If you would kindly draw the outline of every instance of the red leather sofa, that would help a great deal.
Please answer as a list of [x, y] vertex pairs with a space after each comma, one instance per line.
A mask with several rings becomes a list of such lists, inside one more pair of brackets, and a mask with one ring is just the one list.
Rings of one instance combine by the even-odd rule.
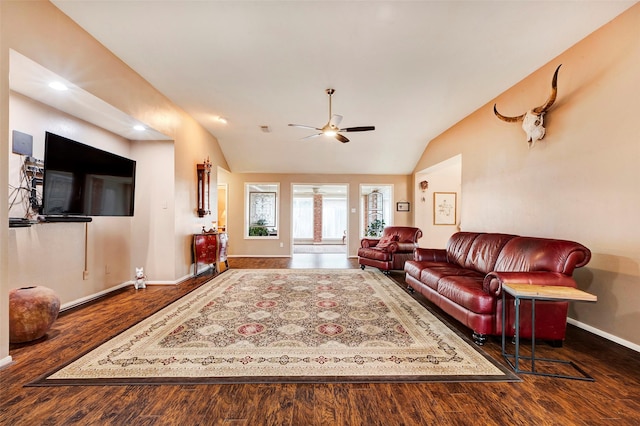
[[390, 270], [403, 270], [405, 261], [413, 259], [413, 255], [414, 249], [418, 247], [418, 239], [422, 237], [422, 232], [419, 228], [398, 226], [389, 226], [384, 229], [381, 238], [365, 238], [361, 240], [361, 246], [358, 250], [358, 260], [360, 267], [364, 270], [366, 266], [376, 267], [383, 271], [383, 273], [388, 274]]
[[[586, 265], [592, 256], [590, 250], [576, 242], [493, 233], [458, 232], [450, 238], [445, 249], [434, 249], [416, 248], [413, 259], [404, 263], [405, 281], [411, 289], [419, 292], [450, 315], [472, 330], [475, 342], [480, 345], [484, 344], [488, 335], [502, 335], [502, 286], [505, 282], [512, 283], [577, 287], [576, 283], [572, 276], [574, 269]], [[568, 302], [552, 302], [536, 301], [535, 337], [550, 341], [554, 344], [560, 346], [565, 337]], [[521, 337], [531, 338], [531, 303], [523, 300], [520, 310]], [[514, 335], [514, 309], [513, 298], [507, 298], [506, 333], [509, 337]]]

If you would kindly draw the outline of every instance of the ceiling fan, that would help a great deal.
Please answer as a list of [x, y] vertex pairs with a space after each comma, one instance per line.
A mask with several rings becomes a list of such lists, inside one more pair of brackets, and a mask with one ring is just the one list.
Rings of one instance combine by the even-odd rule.
[[332, 114], [332, 96], [335, 92], [335, 90], [330, 88], [325, 90], [329, 97], [329, 121], [321, 128], [310, 126], [294, 124], [289, 124], [289, 126], [320, 131], [320, 133], [314, 134], [301, 139], [306, 139], [313, 138], [318, 136], [325, 135], [329, 137], [333, 137], [343, 143], [349, 142], [349, 139], [339, 133], [340, 132], [353, 132], [370, 131], [375, 130], [375, 126], [364, 126], [343, 128], [339, 128], [339, 125], [343, 117], [340, 115]]

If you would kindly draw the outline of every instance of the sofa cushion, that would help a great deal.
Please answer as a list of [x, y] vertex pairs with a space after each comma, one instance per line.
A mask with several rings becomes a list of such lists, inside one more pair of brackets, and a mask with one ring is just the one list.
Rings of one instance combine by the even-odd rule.
[[420, 280], [421, 273], [423, 269], [435, 266], [442, 265], [442, 262], [421, 261], [409, 260], [404, 263], [404, 269], [407, 274], [419, 280]]
[[480, 314], [496, 314], [496, 298], [489, 294], [483, 291], [483, 278], [479, 276], [474, 277], [470, 276], [450, 276], [439, 279], [437, 292], [444, 297], [473, 312]]
[[478, 278], [482, 281], [485, 275], [475, 271], [463, 268], [450, 264], [444, 263], [439, 265], [433, 265], [422, 270], [420, 276], [420, 281], [435, 290], [439, 289], [439, 282], [442, 278], [452, 276], [466, 276]]
[[387, 248], [392, 242], [396, 242], [400, 239], [398, 235], [386, 235], [381, 238], [375, 247], [380, 248]]
[[472, 269], [486, 274], [494, 270], [495, 264], [501, 251], [507, 242], [516, 237], [515, 235], [494, 233], [479, 234], [473, 241], [464, 263], [464, 268]]
[[358, 257], [361, 257], [375, 260], [384, 261], [390, 261], [392, 258], [392, 253], [380, 248], [376, 247], [369, 248], [358, 248]]
[[465, 262], [474, 240], [480, 235], [479, 233], [463, 232], [458, 232], [450, 237], [446, 245], [447, 257], [448, 262], [463, 267], [465, 266]]
[[583, 266], [589, 262], [591, 255], [590, 250], [576, 242], [561, 240], [555, 240], [531, 237], [516, 237], [507, 242], [498, 257], [494, 270], [500, 272], [527, 272], [536, 271], [557, 272], [571, 276], [575, 268]]

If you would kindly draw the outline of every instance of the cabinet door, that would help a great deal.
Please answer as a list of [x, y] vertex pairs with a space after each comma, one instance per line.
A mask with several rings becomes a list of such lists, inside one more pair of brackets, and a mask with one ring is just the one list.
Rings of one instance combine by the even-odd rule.
[[195, 271], [196, 275], [200, 264], [213, 265], [215, 266], [217, 258], [217, 234], [200, 234], [198, 235], [194, 235], [193, 242], [194, 265]]

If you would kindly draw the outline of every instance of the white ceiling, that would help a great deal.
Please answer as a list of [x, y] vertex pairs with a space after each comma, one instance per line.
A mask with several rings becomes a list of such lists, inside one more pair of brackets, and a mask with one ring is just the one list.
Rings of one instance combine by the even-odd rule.
[[[306, 1], [102, 1], [52, 0], [55, 5], [217, 137], [232, 172], [376, 174], [410, 174], [429, 141], [634, 4], [630, 1]], [[376, 131], [344, 134], [352, 140], [346, 144], [323, 137], [299, 140], [314, 132], [286, 126], [293, 123], [322, 127], [328, 120], [327, 88], [334, 88], [333, 112], [344, 116], [342, 127], [376, 125]], [[528, 94], [533, 105], [544, 102], [549, 93]], [[213, 119], [220, 115], [229, 121], [225, 126]], [[510, 111], [505, 104], [503, 113], [517, 115], [522, 111]], [[559, 98], [562, 94], [562, 71], [559, 77]], [[261, 132], [261, 125], [268, 125], [271, 133]]]
[[[103, 128], [130, 140], [170, 140], [170, 138], [121, 111], [104, 101], [92, 95], [81, 88], [14, 50], [10, 50], [10, 89], [47, 105]], [[53, 82], [61, 83], [66, 86], [67, 90], [61, 92], [53, 89], [48, 85]], [[136, 130], [134, 127], [139, 125], [144, 126], [144, 131]]]

